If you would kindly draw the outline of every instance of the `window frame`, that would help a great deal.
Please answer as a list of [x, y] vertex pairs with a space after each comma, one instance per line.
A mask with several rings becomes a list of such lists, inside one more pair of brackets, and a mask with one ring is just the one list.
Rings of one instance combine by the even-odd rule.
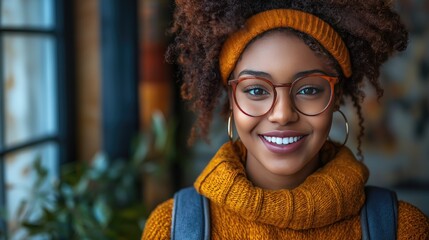
[[[75, 67], [74, 44], [73, 5], [72, 1], [62, 0], [53, 0], [54, 22], [52, 27], [48, 29], [43, 28], [25, 27], [4, 27], [0, 25], [0, 118], [5, 119], [4, 73], [3, 36], [12, 33], [26, 34], [30, 35], [39, 34], [52, 37], [55, 43], [56, 73], [55, 71], [56, 89], [56, 113], [57, 131], [53, 134], [48, 134], [40, 137], [34, 138], [16, 145], [5, 147], [5, 120], [0, 123], [0, 209], [6, 209], [7, 204], [5, 186], [5, 173], [4, 157], [8, 154], [47, 143], [55, 143], [58, 147], [58, 166], [68, 162], [75, 161], [76, 152], [75, 149], [75, 130], [74, 119], [76, 115], [75, 104], [75, 86], [74, 81], [75, 77], [74, 72]], [[0, 230], [7, 239], [7, 222], [2, 218], [0, 221]], [[56, 169], [58, 175], [60, 169]]]

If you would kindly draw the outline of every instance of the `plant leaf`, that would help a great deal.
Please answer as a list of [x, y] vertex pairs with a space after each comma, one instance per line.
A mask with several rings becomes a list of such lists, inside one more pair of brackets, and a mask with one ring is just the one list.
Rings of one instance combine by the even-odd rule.
[[166, 143], [167, 139], [167, 127], [166, 121], [164, 116], [161, 111], [156, 111], [152, 116], [152, 125], [154, 133], [155, 143], [155, 150], [160, 151], [162, 151]]
[[107, 226], [110, 220], [112, 213], [110, 207], [111, 206], [108, 206], [104, 198], [99, 197], [95, 203], [94, 206], [93, 212], [96, 219], [104, 229]]

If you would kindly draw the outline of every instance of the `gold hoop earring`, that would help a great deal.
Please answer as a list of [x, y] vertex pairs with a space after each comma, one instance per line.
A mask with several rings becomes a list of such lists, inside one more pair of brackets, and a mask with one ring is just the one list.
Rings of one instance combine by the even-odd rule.
[[349, 135], [349, 126], [348, 121], [345, 115], [341, 110], [337, 109], [337, 113], [338, 112], [341, 114], [345, 121], [346, 136], [344, 141], [341, 146], [344, 146], [347, 142]]
[[227, 131], [229, 139], [232, 143], [233, 140], [233, 135], [232, 122], [233, 114], [231, 110], [229, 117], [228, 116], [228, 120]]

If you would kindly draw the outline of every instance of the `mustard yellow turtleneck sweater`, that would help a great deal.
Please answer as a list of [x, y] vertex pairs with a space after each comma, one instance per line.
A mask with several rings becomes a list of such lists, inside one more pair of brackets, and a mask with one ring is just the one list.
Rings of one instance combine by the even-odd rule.
[[[368, 177], [368, 170], [364, 165], [355, 159], [353, 155], [348, 149], [343, 147], [337, 152], [331, 143], [326, 143], [319, 155], [324, 166], [311, 175], [297, 188], [290, 190], [269, 190], [256, 187], [246, 178], [244, 163], [246, 156], [246, 150], [240, 141], [234, 144], [226, 143], [220, 149], [196, 181], [194, 185], [198, 192], [210, 199], [211, 229], [211, 239], [351, 239], [361, 239], [361, 232], [359, 214], [365, 200], [364, 187]], [[416, 208], [407, 203], [399, 201], [397, 239], [429, 239], [429, 219]], [[147, 222], [142, 239], [170, 239], [171, 218], [173, 203], [172, 198], [157, 207], [152, 213]]]

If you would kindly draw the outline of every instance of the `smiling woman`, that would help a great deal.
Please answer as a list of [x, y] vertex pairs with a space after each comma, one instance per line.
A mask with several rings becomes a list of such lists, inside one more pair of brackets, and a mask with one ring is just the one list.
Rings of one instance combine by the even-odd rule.
[[[397, 14], [384, 1], [310, 1], [234, 1], [178, 1], [172, 30], [176, 37], [167, 54], [170, 60], [176, 60], [183, 75], [182, 97], [192, 103], [191, 107], [199, 115], [190, 139], [200, 136], [206, 137], [213, 113], [223, 93], [227, 95], [224, 114], [228, 117], [228, 132], [230, 140], [221, 147], [194, 183], [194, 189], [210, 203], [210, 238], [215, 239], [246, 239], [254, 237], [260, 239], [361, 239], [364, 233], [360, 224], [360, 211], [366, 203], [365, 185], [369, 175], [367, 167], [345, 146], [328, 140], [334, 112], [340, 111], [340, 106], [348, 97], [353, 102], [361, 122], [360, 141], [363, 131], [361, 107], [363, 80], [367, 79], [381, 98], [382, 91], [378, 78], [380, 66], [395, 52], [405, 50], [407, 43], [407, 33]], [[399, 223], [390, 229], [400, 239], [427, 239], [429, 235], [429, 219], [415, 207], [405, 202], [395, 200], [393, 205], [398, 206], [397, 218], [390, 219]], [[160, 205], [150, 216], [143, 234], [143, 239], [169, 239], [173, 220], [178, 207], [176, 197]], [[231, 129], [233, 121], [240, 139], [234, 141]], [[357, 155], [362, 155], [359, 143]]]

